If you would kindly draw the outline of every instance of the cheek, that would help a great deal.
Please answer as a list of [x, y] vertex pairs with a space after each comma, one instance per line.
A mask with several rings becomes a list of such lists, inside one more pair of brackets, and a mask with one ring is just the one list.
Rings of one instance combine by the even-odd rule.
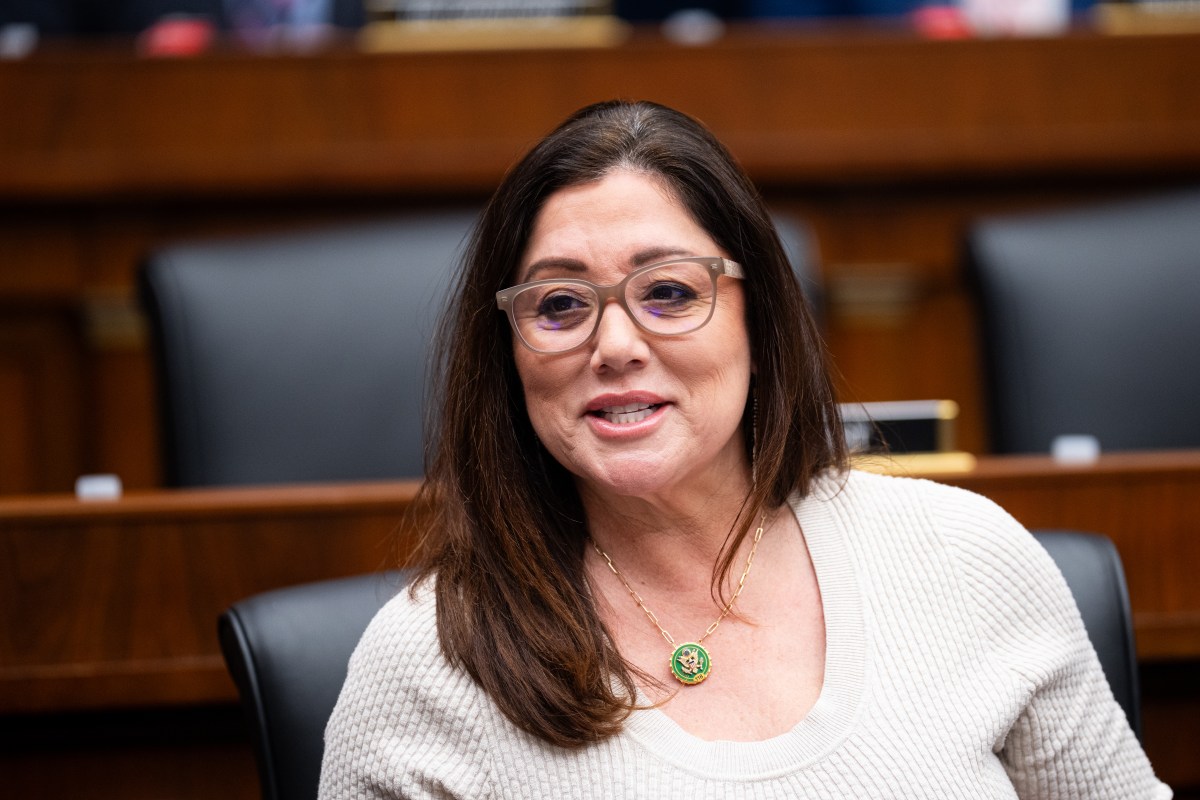
[[713, 334], [705, 351], [706, 358], [693, 360], [694, 367], [688, 379], [698, 385], [708, 384], [716, 396], [712, 399], [716, 402], [735, 402], [748, 391], [749, 379], [753, 370], [748, 335], [739, 318], [737, 322], [714, 327]]
[[515, 358], [518, 375], [521, 381], [527, 413], [535, 431], [543, 443], [548, 444], [555, 430], [562, 425], [566, 406], [564, 395], [570, 382], [555, 362], [532, 353], [518, 343], [515, 352]]
[[740, 418], [749, 397], [749, 379], [748, 360], [732, 360], [722, 363], [710, 382], [712, 396], [710, 401], [714, 410], [718, 409]]
[[536, 429], [538, 421], [536, 412], [543, 406], [538, 400], [544, 390], [541, 384], [542, 376], [531, 361], [530, 354], [520, 344], [514, 344], [515, 360], [518, 375], [520, 379], [527, 411]]

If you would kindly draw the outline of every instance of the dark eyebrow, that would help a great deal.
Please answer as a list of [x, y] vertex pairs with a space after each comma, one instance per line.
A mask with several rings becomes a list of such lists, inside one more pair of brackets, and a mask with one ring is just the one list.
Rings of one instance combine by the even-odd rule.
[[692, 256], [697, 254], [690, 251], [674, 247], [658, 247], [654, 248], [650, 248], [637, 252], [631, 260], [634, 266], [638, 267], [657, 262], [674, 258]]
[[527, 267], [523, 272], [519, 282], [524, 283], [535, 280], [538, 272], [551, 269], [556, 269], [582, 273], [587, 271], [586, 265], [578, 259], [550, 257], [537, 260]]
[[[552, 269], [565, 270], [571, 272], [586, 272], [588, 268], [582, 261], [570, 258], [548, 257], [534, 262], [523, 270], [519, 283], [535, 281], [538, 272]], [[659, 261], [666, 260], [677, 257], [686, 257], [694, 254], [687, 250], [673, 247], [654, 247], [639, 251], [630, 259], [633, 267], [639, 267]]]

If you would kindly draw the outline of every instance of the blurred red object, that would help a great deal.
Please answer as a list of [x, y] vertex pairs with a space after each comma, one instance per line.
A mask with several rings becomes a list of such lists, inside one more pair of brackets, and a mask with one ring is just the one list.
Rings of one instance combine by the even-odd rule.
[[215, 37], [215, 27], [211, 21], [203, 17], [171, 15], [159, 20], [143, 31], [138, 40], [138, 51], [144, 55], [158, 57], [186, 57], [200, 54], [209, 49]]
[[973, 32], [965, 16], [958, 7], [946, 5], [927, 5], [910, 12], [910, 18], [917, 33], [929, 39], [959, 39], [971, 37]]

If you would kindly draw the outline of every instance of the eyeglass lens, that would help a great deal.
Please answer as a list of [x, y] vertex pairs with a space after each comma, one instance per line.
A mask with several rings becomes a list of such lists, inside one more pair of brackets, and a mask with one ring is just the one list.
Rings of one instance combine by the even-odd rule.
[[[676, 335], [690, 332], [704, 325], [712, 314], [715, 281], [709, 269], [700, 263], [681, 261], [662, 265], [646, 271], [632, 274], [625, 286], [624, 305], [635, 322], [648, 331], [664, 335]], [[512, 300], [513, 317], [522, 338], [534, 349], [545, 352], [564, 351], [580, 345], [590, 337], [596, 327], [602, 304], [594, 289], [584, 282], [565, 279], [560, 282], [539, 283], [520, 292]]]

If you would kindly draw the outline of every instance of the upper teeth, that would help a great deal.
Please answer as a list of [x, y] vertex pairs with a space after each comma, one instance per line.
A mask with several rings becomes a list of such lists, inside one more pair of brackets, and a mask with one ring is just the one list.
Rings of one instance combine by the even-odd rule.
[[629, 413], [644, 409], [650, 408], [652, 404], [642, 403], [632, 403], [626, 405], [605, 407], [602, 409], [603, 413]]
[[626, 424], [637, 422], [647, 417], [653, 413], [654, 405], [644, 403], [632, 403], [627, 405], [604, 407], [601, 412], [607, 421], [614, 423]]

